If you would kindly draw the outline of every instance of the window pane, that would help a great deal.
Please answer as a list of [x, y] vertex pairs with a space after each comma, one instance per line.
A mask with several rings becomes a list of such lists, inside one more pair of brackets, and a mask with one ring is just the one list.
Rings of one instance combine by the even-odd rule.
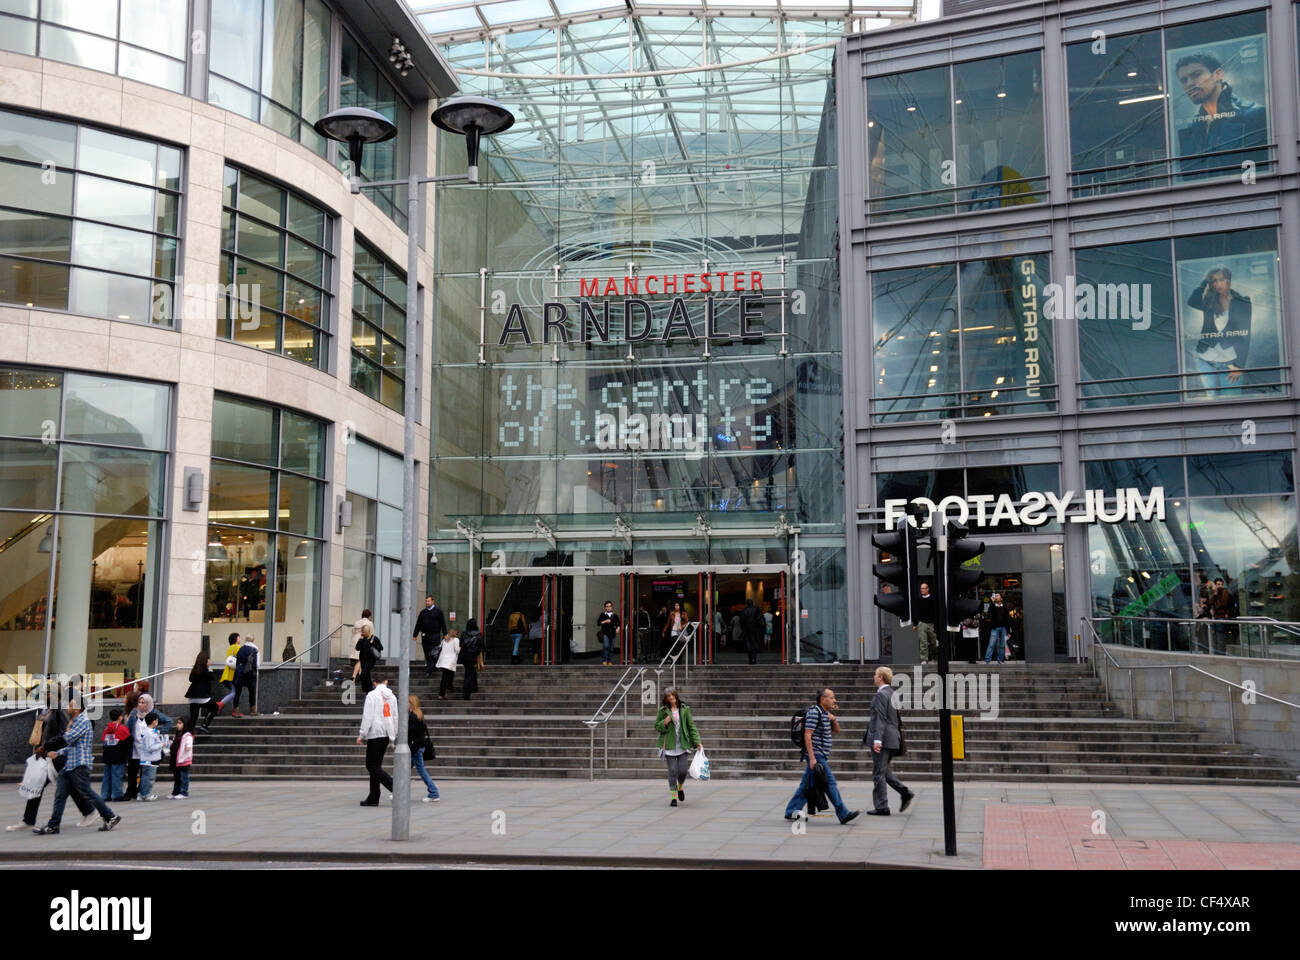
[[[1096, 53], [1093, 40], [1068, 46], [1067, 59], [1069, 81], [1072, 178], [1081, 195], [1158, 186], [1166, 183], [1164, 106], [1166, 101], [1159, 31], [1107, 38], [1106, 53]], [[1134, 181], [1109, 187], [1104, 185], [1123, 180]]]
[[[74, 164], [76, 127], [72, 124], [6, 111], [0, 111], [0, 156], [29, 161], [38, 164], [51, 160], [60, 167], [71, 168]], [[8, 177], [0, 177], [1, 183]]]
[[960, 191], [958, 198], [969, 202], [963, 209], [990, 209], [1040, 201], [1031, 191], [1045, 190], [1045, 183], [1034, 179], [1045, 175], [1045, 147], [1042, 106], [1042, 74], [1039, 52], [1034, 52], [953, 65], [953, 74], [957, 153], [956, 171], [959, 185], [982, 184], [973, 190]]
[[0, 661], [10, 671], [23, 664], [31, 671], [40, 671], [44, 662], [46, 625], [51, 613], [48, 591], [53, 538], [53, 520], [37, 514], [18, 512], [0, 512], [0, 542], [6, 545], [0, 553]]
[[963, 470], [953, 470], [925, 471], [877, 474], [876, 480], [878, 505], [883, 506], [887, 500], [925, 498], [937, 502], [948, 496], [963, 497]]
[[124, 44], [119, 46], [119, 61], [118, 72], [123, 77], [158, 86], [177, 92], [182, 92], [184, 87], [185, 67], [183, 62], [165, 57]]
[[0, 302], [22, 304], [28, 307], [66, 309], [68, 304], [69, 270], [66, 266], [23, 262], [0, 256]]
[[66, 219], [12, 211], [0, 210], [0, 252], [29, 257], [66, 262], [71, 259], [72, 222]]
[[271, 536], [263, 532], [240, 530], [214, 525], [209, 527], [205, 587], [204, 632], [212, 637], [214, 659], [225, 650], [225, 637], [231, 631], [228, 625], [238, 624], [238, 633], [251, 635], [260, 640], [265, 634], [266, 589]]
[[1043, 385], [1055, 383], [1051, 322], [1042, 317], [1042, 291], [1049, 279], [1049, 257], [1045, 255], [969, 262], [961, 265], [962, 296], [961, 321], [966, 402], [973, 405], [966, 415], [991, 415], [1040, 411], [1052, 408], [1056, 388]]
[[147, 230], [154, 228], [154, 190], [143, 186], [132, 186], [81, 174], [77, 179], [76, 216], [106, 221], [125, 227], [134, 227]]
[[359, 494], [349, 492], [346, 497], [352, 505], [352, 524], [344, 529], [344, 539], [346, 547], [369, 551], [374, 551], [375, 522], [374, 513], [376, 504], [372, 501]]
[[310, 365], [315, 365], [317, 360], [317, 331], [298, 322], [285, 318], [283, 322], [283, 355]]
[[73, 260], [77, 265], [93, 267], [141, 275], [152, 275], [152, 268], [154, 239], [151, 234], [113, 227], [102, 224], [80, 221], [76, 224]]
[[377, 499], [379, 491], [378, 482], [378, 467], [379, 449], [359, 439], [347, 446], [347, 464], [346, 485], [348, 490], [353, 491], [371, 499]]
[[1286, 544], [1296, 542], [1296, 502], [1292, 496], [1209, 498], [1193, 500], [1191, 517], [1195, 540], [1198, 572], [1213, 578], [1222, 577], [1240, 616], [1262, 616], [1291, 621], [1300, 618], [1300, 591], [1291, 562], [1295, 554], [1286, 550]]
[[97, 0], [93, 3], [79, 2], [79, 0], [44, 0], [41, 13], [43, 20], [94, 33], [107, 37], [116, 37], [118, 20], [118, 0]]
[[322, 295], [318, 289], [304, 284], [292, 277], [286, 277], [286, 310], [292, 316], [302, 321], [324, 327], [328, 320], [323, 308]]
[[254, 216], [275, 225], [283, 225], [283, 213], [284, 191], [245, 172], [241, 172], [239, 179], [239, 193], [238, 208], [240, 212]]
[[43, 183], [42, 168], [15, 163], [0, 162], [0, 205], [22, 208], [57, 214], [70, 215], [72, 211], [72, 192], [73, 176], [68, 173], [57, 173], [54, 183]]
[[289, 197], [289, 229], [319, 246], [324, 246], [326, 218], [323, 211], [291, 193]]
[[121, 40], [181, 60], [185, 59], [188, 18], [188, 0], [122, 0]]
[[170, 391], [167, 386], [84, 374], [67, 374], [66, 381], [65, 419], [62, 437], [72, 440], [89, 440], [117, 445], [167, 449], [168, 445]]
[[1060, 319], [1072, 305], [1078, 328], [1081, 380], [1115, 380], [1111, 383], [1084, 384], [1082, 388], [1088, 406], [1126, 405], [1177, 401], [1178, 379], [1159, 375], [1178, 373], [1178, 350], [1172, 284], [1171, 244], [1166, 240], [1078, 250], [1075, 256], [1077, 284], [1073, 305], [1064, 302], [1069, 294], [1062, 290], [1051, 312]]
[[325, 5], [318, 0], [307, 0], [304, 16], [302, 103], [301, 114], [305, 121], [303, 143], [320, 153], [320, 147], [314, 145], [321, 139], [309, 127], [326, 111], [328, 95], [330, 15]]
[[1265, 13], [1258, 12], [1169, 28], [1165, 32], [1167, 88], [1170, 92], [1169, 133], [1184, 181], [1212, 176], [1237, 176], [1246, 160], [1266, 165], [1268, 150], [1225, 152], [1241, 147], [1260, 147], [1269, 142], [1267, 41], [1265, 35]]
[[262, 0], [225, 0], [212, 5], [210, 70], [246, 87], [256, 91], [260, 78], [260, 63], [262, 16]]
[[278, 525], [280, 529], [310, 536], [319, 536], [321, 531], [321, 521], [323, 486], [320, 482], [282, 472], [279, 476], [279, 514]]
[[930, 215], [952, 211], [953, 190], [943, 183], [944, 162], [951, 159], [953, 140], [948, 67], [940, 67], [884, 77], [871, 78], [867, 80], [868, 158], [872, 213], [883, 219], [886, 211], [913, 209], [912, 215]]
[[63, 471], [60, 509], [74, 512], [120, 514], [161, 517], [163, 513], [163, 475], [164, 455], [66, 444], [63, 448]]
[[209, 78], [208, 102], [252, 120], [257, 120], [259, 116], [259, 99], [256, 94], [232, 82], [225, 80], [213, 73]]
[[278, 230], [244, 217], [238, 217], [236, 248], [240, 254], [278, 267], [283, 265], [282, 246], [283, 234]]
[[378, 500], [400, 507], [404, 499], [403, 480], [403, 465], [402, 458], [380, 449], [378, 459], [379, 480], [378, 493]]
[[21, 508], [50, 511], [55, 505], [55, 476], [58, 446], [37, 441], [0, 439], [0, 508]]
[[258, 308], [254, 305], [239, 302], [234, 304], [235, 314], [232, 320], [232, 329], [231, 338], [236, 342], [256, 349], [274, 352], [279, 349], [279, 337], [282, 320], [279, 315], [269, 310]]
[[377, 508], [377, 525], [376, 548], [380, 554], [390, 557], [401, 557], [402, 527], [402, 510], [381, 503]]
[[240, 285], [240, 296], [244, 296], [246, 286], [250, 301], [262, 307], [276, 310], [281, 309], [283, 301], [282, 274], [271, 268], [262, 266], [251, 261], [238, 258], [235, 262], [235, 282]]
[[152, 318], [152, 285], [149, 280], [122, 276], [83, 269], [73, 269], [72, 274], [72, 292], [68, 309], [75, 313], [139, 322], [150, 322]]
[[1291, 452], [1268, 451], [1255, 453], [1194, 456], [1188, 457], [1188, 476], [1191, 495], [1196, 496], [1208, 495], [1215, 496], [1268, 493], [1289, 493], [1294, 491], [1294, 483]]
[[[288, 654], [287, 645], [291, 640], [295, 654], [303, 653], [316, 639], [317, 631], [320, 583], [320, 563], [324, 548], [320, 543], [293, 537], [279, 537], [276, 542], [280, 545], [278, 561], [286, 572], [283, 577], [277, 577], [278, 583], [275, 606], [277, 623], [274, 636], [274, 648], [268, 648], [265, 655], [268, 660], [285, 658]], [[311, 662], [318, 655], [319, 648], [303, 657], [302, 661]]]
[[56, 373], [0, 368], [0, 435], [25, 436], [57, 436], [62, 376]]
[[287, 260], [286, 269], [297, 277], [317, 285], [322, 285], [322, 272], [323, 256], [321, 251], [289, 235], [287, 239]]
[[272, 408], [227, 397], [219, 396], [214, 398], [212, 456], [272, 465], [276, 463], [273, 429], [274, 414]]
[[97, 130], [83, 127], [80, 132], [80, 148], [78, 156], [78, 168], [83, 171], [98, 173], [119, 179], [135, 181], [150, 186], [154, 186], [157, 160], [157, 146], [153, 143], [107, 133]]
[[272, 526], [270, 514], [273, 471], [213, 461], [211, 465], [209, 518], [214, 522], [266, 528]]
[[268, 0], [264, 6], [264, 21], [262, 27], [262, 93], [292, 110], [297, 110], [301, 100], [302, 45], [302, 0]]
[[1112, 524], [1092, 524], [1088, 526], [1090, 562], [1094, 614], [1164, 618], [1189, 618], [1194, 610], [1191, 571], [1192, 554], [1189, 539], [1188, 505], [1186, 501], [1177, 504], [1166, 501], [1166, 520], [1123, 522]]
[[1145, 495], [1155, 487], [1163, 487], [1167, 498], [1186, 496], [1183, 472], [1183, 457], [1165, 457], [1084, 462], [1087, 488], [1109, 490], [1137, 488]]
[[181, 165], [182, 161], [180, 149], [159, 145], [159, 150], [157, 175], [155, 186], [171, 190], [180, 190]]
[[877, 416], [890, 421], [914, 419], [920, 411], [940, 411], [954, 407], [960, 386], [955, 266], [946, 265], [877, 272], [873, 277], [873, 336], [875, 343], [875, 391]]
[[382, 375], [380, 400], [387, 406], [395, 410], [403, 411], [405, 394], [404, 383], [386, 372]]
[[284, 468], [316, 476], [324, 476], [323, 463], [324, 425], [316, 419], [285, 410], [282, 414], [281, 432], [282, 440], [282, 457], [281, 464]]
[[1276, 232], [1270, 229], [1176, 239], [1174, 246], [1175, 264], [1185, 372], [1201, 375], [1188, 378], [1189, 399], [1216, 399], [1278, 391], [1283, 371], [1276, 369], [1281, 363], [1281, 305], [1278, 293], [1278, 262]]
[[[0, 14], [0, 49], [35, 57], [36, 51], [37, 26], [34, 22]], [[30, 0], [33, 10], [37, 0]]]

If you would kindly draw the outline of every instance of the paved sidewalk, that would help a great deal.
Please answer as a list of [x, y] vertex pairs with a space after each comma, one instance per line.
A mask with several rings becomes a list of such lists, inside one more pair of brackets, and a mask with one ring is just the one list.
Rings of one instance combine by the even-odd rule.
[[[617, 866], [855, 867], [898, 867], [968, 869], [1009, 867], [1176, 868], [1185, 867], [1276, 868], [1300, 866], [1300, 788], [1217, 786], [1054, 785], [961, 783], [956, 786], [958, 856], [944, 857], [940, 784], [917, 782], [918, 799], [905, 816], [866, 817], [844, 827], [830, 813], [814, 818], [802, 831], [781, 817], [796, 780], [688, 782], [686, 805], [670, 809], [665, 787], [656, 780], [442, 780], [442, 802], [422, 804], [423, 787], [412, 786], [411, 842], [400, 844], [390, 841], [391, 804], [386, 793], [379, 809], [358, 807], [367, 787], [361, 776], [356, 781], [194, 782], [191, 800], [115, 803], [124, 822], [109, 834], [73, 826], [78, 818], [72, 803], [59, 836], [37, 837], [26, 831], [0, 833], [0, 863], [27, 863], [40, 858], [75, 860], [333, 861], [361, 866], [383, 862], [563, 864]], [[848, 783], [845, 799], [854, 810], [869, 805], [870, 784]], [[18, 821], [22, 803], [15, 790], [3, 804], [3, 823]], [[1095, 810], [1106, 812], [1105, 835], [1091, 833]], [[52, 794], [41, 805], [48, 817]]]

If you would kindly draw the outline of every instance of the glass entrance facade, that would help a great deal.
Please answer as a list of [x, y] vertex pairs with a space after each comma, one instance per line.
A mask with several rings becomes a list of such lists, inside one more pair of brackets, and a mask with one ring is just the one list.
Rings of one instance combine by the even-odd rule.
[[[489, 143], [489, 187], [442, 187], [439, 196], [431, 510], [432, 580], [439, 595], [470, 598], [479, 571], [548, 567], [657, 568], [664, 581], [695, 580], [699, 571], [746, 563], [778, 564], [804, 585], [798, 623], [813, 660], [848, 657], [844, 614], [840, 318], [835, 244], [838, 216], [833, 58], [840, 22], [640, 15], [474, 39], [449, 40], [443, 48], [466, 89], [510, 103], [517, 125]], [[609, 587], [575, 571], [567, 650], [577, 656], [595, 649], [593, 620]], [[464, 169], [463, 146], [450, 142], [441, 157], [441, 173]], [[695, 620], [711, 604], [692, 586]], [[506, 601], [489, 582], [487, 608]], [[509, 75], [555, 74], [521, 84]]]

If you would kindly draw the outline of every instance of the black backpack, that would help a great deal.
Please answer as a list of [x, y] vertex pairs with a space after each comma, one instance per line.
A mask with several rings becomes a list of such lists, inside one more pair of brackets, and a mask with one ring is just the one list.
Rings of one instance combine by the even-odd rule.
[[806, 713], [809, 708], [805, 708], [791, 716], [789, 727], [790, 738], [793, 744], [802, 750], [805, 747], [804, 736], [806, 728]]
[[459, 656], [459, 661], [463, 664], [471, 663], [475, 661], [481, 649], [481, 635], [476, 633], [470, 634], [462, 640]]

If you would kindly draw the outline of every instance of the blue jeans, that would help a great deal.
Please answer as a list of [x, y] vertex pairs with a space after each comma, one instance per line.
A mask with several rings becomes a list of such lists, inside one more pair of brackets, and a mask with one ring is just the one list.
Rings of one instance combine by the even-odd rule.
[[69, 794], [71, 793], [89, 802], [104, 820], [111, 819], [114, 815], [112, 811], [91, 787], [89, 767], [79, 766], [75, 768], [65, 768], [58, 777], [55, 799], [49, 823], [50, 827], [59, 827]]
[[412, 763], [414, 768], [419, 774], [428, 789], [428, 796], [431, 798], [438, 798], [439, 794], [435, 784], [431, 777], [427, 771], [423, 755], [423, 747], [412, 751]]
[[1007, 628], [1003, 627], [996, 627], [991, 630], [990, 637], [990, 641], [986, 651], [985, 662], [990, 662], [996, 648], [997, 659], [1000, 663], [1005, 661], [1005, 653], [1007, 638]]
[[1230, 372], [1228, 363], [1206, 361], [1198, 356], [1196, 360], [1196, 365], [1201, 375], [1201, 380], [1203, 388], [1215, 395], [1238, 392], [1241, 388], [1241, 380], [1236, 384], [1229, 383], [1228, 377]]
[[[823, 767], [827, 781], [827, 794], [833, 805], [839, 819], [843, 821], [851, 812], [842, 800], [835, 778], [826, 758], [815, 754], [816, 761]], [[808, 804], [806, 794], [811, 785], [812, 769], [808, 767], [805, 758], [803, 777], [794, 795], [788, 804], [785, 813], [788, 818]]]
[[140, 769], [140, 779], [138, 795], [142, 799], [152, 795], [158, 769], [157, 764], [148, 764], [142, 763]]
[[126, 768], [126, 764], [106, 764], [100, 790], [102, 798], [106, 801], [121, 799], [124, 793], [124, 780]]
[[176, 767], [173, 772], [173, 796], [188, 796], [189, 788], [190, 765], [186, 765]]
[[512, 656], [519, 656], [519, 649], [524, 636], [524, 633], [511, 633], [510, 637], [512, 641]]
[[603, 661], [613, 661], [614, 637], [607, 635], [602, 635], [603, 657]]

